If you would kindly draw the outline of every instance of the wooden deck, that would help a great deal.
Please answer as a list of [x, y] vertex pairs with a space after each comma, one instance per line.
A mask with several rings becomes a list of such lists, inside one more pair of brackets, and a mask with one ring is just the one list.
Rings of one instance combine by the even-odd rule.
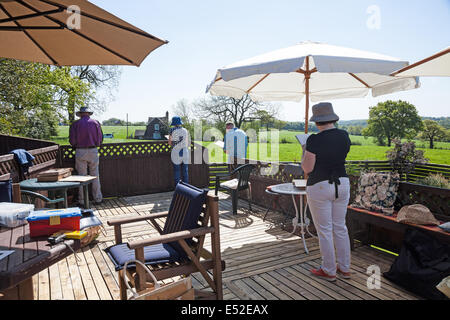
[[[419, 298], [381, 277], [381, 289], [371, 289], [367, 288], [367, 268], [372, 265], [378, 265], [382, 272], [388, 270], [395, 257], [366, 246], [360, 246], [352, 254], [352, 280], [339, 279], [333, 283], [313, 277], [309, 272], [310, 268], [319, 266], [321, 261], [318, 241], [313, 238], [306, 239], [311, 254], [305, 253], [301, 239], [291, 235], [280, 227], [285, 218], [279, 213], [270, 213], [265, 221], [261, 220], [266, 209], [253, 205], [253, 213], [248, 213], [246, 201], [239, 201], [240, 208], [238, 216], [231, 215], [231, 199], [225, 194], [220, 194], [220, 213], [222, 258], [226, 261], [226, 269], [223, 273], [224, 300], [246, 300], [251, 299], [264, 300], [331, 300], [407, 300]], [[171, 200], [172, 192], [107, 200], [97, 208], [97, 214], [105, 224], [101, 235], [96, 242], [34, 276], [35, 300], [116, 300], [120, 297], [117, 275], [112, 264], [103, 249], [114, 244], [114, 233], [112, 228], [107, 226], [105, 221], [124, 216], [132, 216], [167, 211]], [[149, 237], [156, 232], [148, 222], [141, 222], [124, 226], [122, 231], [124, 241]], [[200, 289], [208, 286], [201, 276], [194, 274], [192, 278], [194, 286]], [[209, 247], [209, 237], [205, 245]]]

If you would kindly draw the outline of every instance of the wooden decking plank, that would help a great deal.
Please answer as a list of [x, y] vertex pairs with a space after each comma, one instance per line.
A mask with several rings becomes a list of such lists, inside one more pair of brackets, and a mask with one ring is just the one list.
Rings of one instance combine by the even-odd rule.
[[[70, 274], [71, 281], [73, 289], [73, 292], [75, 300], [86, 300], [87, 298], [85, 291], [83, 286], [82, 275], [80, 272], [77, 261], [74, 254], [73, 256], [73, 254], [66, 258]], [[78, 251], [77, 256], [81, 253]]]
[[[381, 285], [395, 295], [397, 299], [417, 299], [419, 298], [410, 293], [408, 293], [403, 289], [390, 281], [383, 276], [381, 276], [380, 281], [381, 281]], [[367, 267], [371, 265], [371, 263], [353, 255], [352, 258], [352, 268], [362, 273], [362, 274], [366, 274], [367, 270]]]
[[55, 263], [48, 268], [49, 275], [50, 293], [50, 300], [62, 300], [63, 296], [62, 285], [60, 277], [59, 264]]
[[[280, 251], [275, 253], [269, 257], [262, 259], [258, 260], [256, 265], [254, 261], [244, 263], [234, 266], [227, 268], [224, 272], [224, 276], [229, 273], [235, 270], [246, 270], [244, 271], [252, 270], [256, 267], [260, 268], [261, 267], [275, 267], [275, 268], [288, 265], [290, 261], [294, 261], [306, 259], [307, 260], [313, 259], [317, 257], [318, 253], [314, 253], [308, 254], [300, 252], [294, 251], [288, 252]], [[274, 270], [273, 268], [269, 270]]]
[[340, 300], [348, 300], [348, 299], [345, 295], [340, 294], [336, 291], [331, 289], [312, 278], [310, 273], [298, 265], [294, 265], [290, 267], [286, 267], [285, 270], [290, 273], [294, 276], [300, 278], [304, 281], [308, 283], [312, 286], [316, 288], [324, 293], [329, 296], [329, 299]]
[[[290, 267], [286, 267], [286, 268], [274, 270], [276, 272], [293, 283], [306, 290], [312, 294], [314, 296], [310, 299], [331, 300], [331, 297], [325, 293], [313, 286], [307, 281], [306, 281], [300, 277], [295, 277], [294, 274], [296, 273], [292, 273], [292, 269]], [[291, 271], [290, 273], [289, 271], [285, 269], [290, 269]]]
[[257, 283], [268, 291], [273, 295], [275, 296], [277, 300], [291, 300], [291, 298], [276, 287], [274, 286], [262, 277], [259, 275], [255, 275], [250, 277], [253, 281]]
[[249, 278], [243, 278], [242, 281], [249, 287], [253, 290], [260, 296], [264, 299], [267, 300], [278, 300], [277, 296], [274, 295], [268, 290], [264, 287], [259, 284], [258, 282], [254, 281], [252, 277], [247, 277]]
[[39, 291], [38, 300], [50, 300], [51, 295], [50, 294], [49, 270], [49, 269], [48, 268], [38, 273], [39, 281], [38, 279]]
[[103, 256], [99, 245], [95, 245], [91, 250], [97, 264], [101, 272], [101, 274], [110, 293], [113, 299], [118, 299], [120, 294], [119, 287], [114, 275], [117, 272], [113, 271], [112, 273], [108, 266], [104, 256]]
[[82, 249], [86, 260], [87, 266], [89, 270], [96, 289], [99, 296], [100, 300], [111, 300], [112, 298], [111, 294], [105, 282], [104, 277], [102, 273], [99, 268], [99, 266], [93, 256], [93, 252], [92, 248], [86, 247]]
[[58, 262], [58, 267], [60, 274], [60, 278], [62, 290], [62, 295], [64, 300], [74, 300], [75, 298], [72, 285], [69, 269], [67, 263], [67, 258], [62, 260]]
[[301, 272], [306, 275], [309, 275], [313, 280], [317, 282], [323, 286], [328, 288], [327, 292], [331, 291], [344, 297], [351, 300], [363, 300], [362, 298], [352, 292], [348, 291], [346, 287], [344, 285], [344, 287], [336, 285], [336, 282], [330, 282], [326, 280], [321, 278], [315, 277], [310, 273], [311, 266], [305, 262], [304, 264], [300, 264], [291, 267], [293, 268], [300, 272]]
[[284, 293], [294, 300], [306, 300], [306, 298], [301, 295], [290, 288], [284, 284], [278, 279], [276, 274], [275, 273], [275, 277], [272, 275], [268, 273], [263, 273], [259, 275], [269, 283], [273, 286], [277, 288]]
[[251, 287], [244, 281], [245, 277], [244, 279], [238, 279], [233, 281], [233, 284], [239, 288], [248, 296], [250, 300], [264, 300], [264, 297], [262, 296]]
[[235, 295], [236, 299], [241, 300], [251, 300], [251, 297], [241, 288], [235, 284], [231, 281], [224, 281], [225, 286]]
[[[377, 300], [377, 298], [371, 294], [370, 293], [367, 287], [359, 285], [358, 283], [353, 280], [348, 280], [344, 281], [338, 277], [336, 281], [335, 282], [336, 285], [341, 287], [351, 292], [360, 297], [364, 300]], [[320, 263], [315, 261], [308, 261], [307, 263], [312, 267], [316, 268], [320, 267]]]
[[84, 251], [87, 249], [82, 249], [77, 252], [77, 264], [80, 272], [83, 285], [84, 289], [85, 292], [88, 300], [99, 300], [99, 296], [95, 287], [95, 285], [88, 267], [88, 264], [85, 258]]
[[305, 286], [298, 283], [302, 281], [297, 281], [292, 277], [290, 277], [288, 273], [284, 271], [283, 273], [283, 269], [277, 269], [275, 270], [267, 273], [272, 276], [293, 290], [304, 297], [308, 300], [317, 300], [320, 298], [311, 292], [307, 290]]

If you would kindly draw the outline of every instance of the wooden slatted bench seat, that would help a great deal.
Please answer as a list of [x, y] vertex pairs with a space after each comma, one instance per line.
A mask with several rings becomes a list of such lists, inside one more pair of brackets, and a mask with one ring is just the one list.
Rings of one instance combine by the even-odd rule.
[[[397, 222], [396, 218], [398, 210], [403, 206], [419, 203], [427, 206], [436, 218], [442, 223], [450, 221], [450, 190], [426, 186], [403, 182], [400, 182], [395, 207], [396, 210], [392, 216], [388, 216], [383, 214], [360, 208], [349, 205], [347, 209], [347, 221], [352, 251], [354, 248], [354, 241], [356, 237], [364, 244], [369, 244], [371, 227], [374, 226], [392, 231], [398, 233], [404, 234], [407, 228], [417, 228], [446, 243], [450, 243], [450, 234], [435, 226], [428, 226]], [[358, 230], [356, 225], [363, 226], [363, 228]], [[385, 235], [389, 238], [389, 233]]]

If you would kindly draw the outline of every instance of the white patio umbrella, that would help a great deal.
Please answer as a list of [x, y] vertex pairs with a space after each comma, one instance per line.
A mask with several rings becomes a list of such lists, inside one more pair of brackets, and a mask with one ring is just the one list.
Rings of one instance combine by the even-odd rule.
[[392, 72], [408, 65], [407, 61], [379, 54], [315, 42], [303, 42], [294, 46], [274, 51], [232, 64], [218, 70], [212, 83], [208, 86], [206, 91], [213, 95], [240, 98], [247, 93], [255, 101], [300, 101], [306, 95], [305, 126], [305, 132], [308, 133], [309, 107], [309, 100], [318, 101], [329, 99], [365, 97], [371, 89], [373, 97], [386, 94], [420, 87], [418, 78], [397, 78], [390, 76]]
[[450, 76], [450, 47], [447, 48], [431, 56], [410, 65], [392, 73], [391, 75], [400, 77], [417, 76]]
[[149, 53], [168, 42], [156, 37], [126, 22], [93, 4], [85, 0], [0, 0], [0, 57], [22, 60], [60, 66], [85, 65], [132, 65], [139, 66]]

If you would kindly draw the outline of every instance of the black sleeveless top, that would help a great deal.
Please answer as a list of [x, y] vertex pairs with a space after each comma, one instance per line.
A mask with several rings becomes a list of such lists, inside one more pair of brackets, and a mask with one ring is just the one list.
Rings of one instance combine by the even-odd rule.
[[318, 134], [310, 135], [306, 144], [306, 150], [316, 155], [316, 162], [313, 170], [309, 175], [307, 182], [308, 187], [320, 182], [328, 180], [331, 183], [335, 182], [339, 185], [339, 177], [348, 177], [345, 168], [345, 160], [350, 149], [351, 142], [348, 134], [346, 131], [336, 128], [323, 131]]

